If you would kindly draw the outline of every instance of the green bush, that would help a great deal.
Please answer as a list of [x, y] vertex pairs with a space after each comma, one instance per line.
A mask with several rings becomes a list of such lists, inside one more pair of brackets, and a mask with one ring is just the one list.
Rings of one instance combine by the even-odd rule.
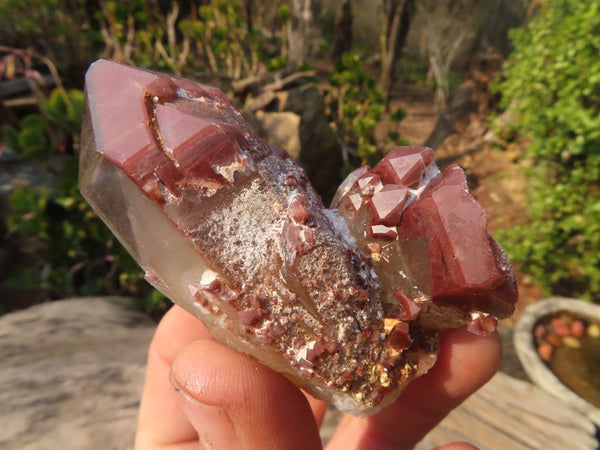
[[83, 108], [83, 91], [75, 89], [67, 91], [61, 88], [55, 88], [47, 99], [42, 99], [39, 106], [42, 114], [30, 114], [22, 118], [18, 129], [12, 125], [6, 124], [2, 126], [2, 136], [9, 147], [26, 157], [41, 160], [49, 157], [57, 151], [67, 137], [75, 136], [79, 133]]
[[34, 269], [24, 279], [20, 268], [7, 282], [14, 288], [41, 289], [49, 299], [69, 295], [93, 295], [101, 293], [125, 293], [127, 286], [120, 277], [124, 273], [128, 273], [127, 282], [135, 284], [141, 280], [141, 273], [104, 225], [93, 213], [76, 188], [77, 170], [77, 158], [68, 156], [60, 173], [61, 184], [55, 189], [22, 187], [15, 189], [10, 198], [11, 213], [7, 220], [7, 227], [10, 235], [24, 242], [35, 242], [35, 250], [29, 254], [29, 267]]
[[31, 114], [24, 117], [21, 121], [19, 129], [7, 124], [3, 125], [2, 130], [3, 137], [8, 146], [15, 150], [27, 158], [42, 159], [55, 152], [55, 148], [54, 143], [49, 135], [46, 123], [43, 117], [37, 114]]
[[237, 79], [255, 74], [258, 69], [261, 57], [268, 52], [264, 51], [261, 44], [265, 38], [259, 29], [251, 33], [247, 28], [243, 15], [242, 5], [239, 1], [211, 0], [208, 4], [200, 6], [198, 10], [198, 19], [188, 18], [179, 22], [179, 29], [185, 38], [194, 44], [194, 60], [203, 60], [207, 68], [214, 73], [221, 73], [232, 79]]
[[9, 238], [19, 241], [25, 261], [14, 265], [5, 282], [14, 289], [33, 289], [40, 292], [47, 298], [56, 298], [74, 295], [118, 294], [135, 296], [142, 301], [141, 307], [152, 314], [164, 309], [165, 305], [164, 298], [150, 288], [143, 279], [143, 272], [85, 201], [78, 189], [78, 157], [72, 148], [64, 148], [64, 142], [76, 140], [81, 126], [83, 102], [83, 92], [79, 90], [66, 91], [57, 87], [47, 98], [40, 101], [40, 114], [30, 114], [22, 119], [18, 128], [6, 124], [2, 130], [4, 139], [9, 146], [27, 158], [35, 159], [43, 163], [53, 158], [53, 167], [58, 167], [58, 185], [50, 187], [22, 187], [14, 190], [9, 200], [11, 210], [5, 223]]
[[104, 42], [102, 34], [93, 17], [92, 2], [80, 0], [3, 0], [0, 3], [0, 44], [12, 47], [31, 50], [43, 56], [53, 63], [61, 74], [70, 77], [79, 75], [79, 71], [85, 68], [94, 56], [100, 53], [104, 47]]
[[397, 124], [404, 118], [405, 111], [400, 108], [390, 114], [386, 113], [385, 98], [384, 93], [376, 85], [376, 78], [365, 69], [364, 56], [359, 50], [353, 50], [343, 54], [341, 59], [336, 62], [335, 68], [329, 79], [329, 87], [325, 90], [328, 118], [334, 125], [340, 141], [343, 143], [345, 156], [341, 174], [343, 179], [358, 165], [368, 164], [374, 166], [383, 156], [383, 147], [390, 147], [396, 145], [407, 145], [408, 141], [400, 136], [397, 131], [390, 131], [387, 136], [388, 140], [378, 141], [375, 132], [377, 124], [385, 118]]
[[520, 136], [528, 140], [526, 155], [530, 162], [528, 199], [530, 218], [526, 223], [505, 233], [507, 249], [512, 258], [522, 264], [522, 270], [531, 274], [549, 292], [600, 301], [600, 3], [596, 0], [554, 0], [544, 2], [538, 14], [527, 26], [512, 33], [515, 49], [505, 66], [505, 80], [496, 84], [495, 89], [502, 94], [502, 104], [515, 112], [516, 118], [513, 129], [519, 130]]
[[37, 111], [28, 110], [28, 114], [1, 126], [2, 136], [7, 145], [25, 157], [35, 159], [39, 165], [57, 172], [61, 185], [42, 188], [19, 188], [12, 193], [6, 226], [7, 238], [20, 249], [20, 258], [8, 274], [2, 274], [1, 280], [13, 288], [35, 290], [48, 299], [69, 295], [119, 294], [136, 296], [146, 311], [153, 314], [165, 309], [165, 299], [143, 281], [143, 273], [86, 203], [77, 189], [78, 144], [83, 106], [83, 92], [77, 89], [67, 90], [61, 86], [81, 86], [84, 69], [99, 56], [179, 74], [208, 70], [230, 78], [237, 78], [255, 73], [262, 58], [270, 58], [278, 68], [287, 65], [277, 45], [281, 38], [257, 29], [251, 34], [246, 26], [240, 1], [212, 0], [201, 5], [180, 3], [148, 2], [144, 0], [87, 2], [80, 0], [61, 1], [9, 0], [0, 3], [0, 42], [11, 46], [2, 45], [1, 54], [9, 63], [0, 68], [0, 77], [9, 79], [24, 76], [35, 82], [37, 70], [50, 71], [59, 87], [48, 94], [41, 85], [35, 88], [33, 97], [37, 100]]
[[330, 120], [336, 123], [339, 134], [346, 145], [353, 149], [357, 149], [357, 155], [363, 163], [374, 164], [381, 156], [376, 146], [374, 130], [377, 122], [385, 111], [384, 93], [376, 87], [376, 79], [365, 70], [363, 60], [359, 52], [353, 51], [344, 54], [336, 64], [335, 70], [330, 77], [331, 90], [329, 94], [329, 102]]

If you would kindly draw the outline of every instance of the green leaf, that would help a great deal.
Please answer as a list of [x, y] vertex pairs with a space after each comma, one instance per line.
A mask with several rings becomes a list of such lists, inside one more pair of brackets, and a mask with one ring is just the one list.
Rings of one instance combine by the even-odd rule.
[[18, 140], [18, 146], [24, 156], [31, 158], [43, 158], [52, 153], [52, 147], [47, 136], [45, 128], [30, 127], [24, 129], [19, 133]]
[[3, 139], [8, 147], [18, 152], [20, 149], [18, 141], [18, 136], [19, 134], [17, 129], [10, 125], [4, 124], [1, 129]]
[[399, 122], [405, 117], [406, 113], [406, 112], [403, 108], [399, 108], [390, 115], [391, 119], [397, 122]]
[[546, 291], [600, 301], [600, 267], [597, 260], [600, 250], [599, 226], [600, 218], [600, 91], [600, 4], [595, 0], [550, 0], [541, 4], [538, 14], [524, 28], [510, 32], [515, 48], [504, 68], [505, 80], [495, 82], [491, 89], [502, 94], [502, 106], [509, 109], [514, 118], [509, 130], [519, 130], [513, 135], [526, 140], [526, 156], [535, 163], [527, 169], [529, 218], [523, 225], [506, 233], [506, 248], [510, 255], [522, 265], [521, 270], [534, 276]]

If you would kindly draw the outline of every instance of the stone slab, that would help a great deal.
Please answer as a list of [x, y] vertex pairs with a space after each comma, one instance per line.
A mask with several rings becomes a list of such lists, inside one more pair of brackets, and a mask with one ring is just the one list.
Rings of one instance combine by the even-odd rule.
[[29, 450], [52, 449], [117, 449], [132, 448], [137, 422], [139, 400], [143, 386], [147, 349], [156, 325], [144, 314], [134, 309], [133, 300], [120, 297], [68, 299], [39, 305], [0, 317], [0, 448]]

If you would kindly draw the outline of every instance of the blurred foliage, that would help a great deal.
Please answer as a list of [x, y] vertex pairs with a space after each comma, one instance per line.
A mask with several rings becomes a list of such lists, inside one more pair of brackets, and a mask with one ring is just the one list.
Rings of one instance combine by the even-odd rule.
[[50, 137], [44, 118], [40, 115], [36, 114], [31, 114], [24, 117], [21, 121], [21, 130], [7, 124], [3, 125], [2, 130], [2, 136], [7, 145], [24, 156], [32, 158], [37, 158], [41, 159], [55, 152], [56, 148], [55, 144]]
[[64, 141], [66, 137], [77, 135], [80, 131], [83, 108], [83, 91], [75, 89], [67, 91], [61, 88], [55, 88], [48, 98], [43, 98], [39, 103], [40, 114], [28, 114], [21, 120], [19, 129], [9, 124], [2, 125], [2, 137], [9, 147], [28, 158], [41, 159], [47, 158], [59, 150], [64, 150]]
[[104, 42], [100, 27], [96, 27], [91, 6], [97, 3], [84, 0], [2, 0], [0, 4], [0, 43], [7, 46], [31, 49], [44, 56], [53, 62], [63, 77], [70, 78], [77, 76], [88, 66], [90, 61], [104, 49]]
[[505, 233], [508, 253], [529, 273], [550, 292], [600, 301], [600, 3], [596, 0], [552, 0], [543, 3], [538, 14], [527, 26], [512, 33], [515, 49], [505, 67], [506, 79], [495, 85], [495, 90], [501, 93], [503, 105], [516, 115], [510, 130], [522, 138], [529, 139], [526, 154], [528, 161], [530, 219], [526, 223]]
[[144, 309], [151, 313], [164, 308], [166, 302], [155, 294], [143, 280], [142, 271], [89, 206], [81, 195], [77, 186], [78, 174], [78, 156], [69, 148], [65, 148], [61, 142], [64, 137], [77, 135], [81, 127], [83, 104], [83, 92], [79, 90], [65, 90], [57, 88], [39, 104], [40, 114], [29, 114], [21, 120], [20, 129], [7, 124], [2, 129], [4, 141], [13, 149], [25, 157], [53, 163], [52, 167], [58, 170], [58, 185], [50, 187], [21, 187], [14, 190], [9, 200], [11, 211], [5, 223], [9, 237], [19, 240], [22, 252], [28, 260], [26, 268], [16, 265], [6, 281], [7, 285], [15, 289], [36, 289], [49, 299], [73, 295], [122, 294], [144, 298]]
[[385, 111], [385, 101], [383, 92], [377, 87], [375, 78], [366, 72], [360, 55], [357, 51], [345, 53], [336, 64], [335, 69], [330, 78], [331, 89], [330, 112], [330, 119], [336, 123], [346, 145], [357, 150], [357, 154], [364, 164], [373, 164], [382, 156], [377, 153], [374, 133], [376, 124]]
[[[83, 108], [83, 92], [78, 89], [65, 89], [61, 80], [75, 79], [74, 85], [81, 83], [83, 72], [94, 58], [102, 57], [179, 74], [202, 70], [234, 79], [257, 72], [261, 57], [267, 57], [267, 68], [276, 69], [286, 65], [274, 38], [267, 39], [261, 30], [249, 34], [244, 21], [240, 2], [215, 0], [182, 14], [177, 2], [166, 3], [149, 0], [113, 1], [8, 0], [0, 3], [0, 41], [14, 47], [3, 46], [0, 62], [0, 79], [11, 80], [20, 77], [27, 79], [37, 106], [22, 116], [18, 122], [2, 125], [2, 138], [8, 146], [23, 156], [34, 160], [51, 171], [58, 171], [59, 185], [40, 188], [26, 187], [15, 189], [10, 198], [10, 211], [6, 222], [7, 238], [18, 243], [20, 253], [26, 260], [24, 265], [15, 265], [4, 281], [13, 289], [35, 290], [48, 299], [72, 295], [120, 294], [136, 296], [147, 313], [154, 314], [166, 308], [165, 298], [145, 284], [141, 270], [84, 200], [77, 187], [78, 144]], [[41, 73], [50, 71], [58, 88], [46, 94]], [[279, 28], [284, 27], [286, 11], [282, 8]]]
[[258, 32], [252, 33], [248, 30], [243, 19], [241, 3], [235, 1], [213, 0], [207, 5], [200, 6], [198, 10], [198, 19], [189, 18], [179, 22], [179, 29], [185, 37], [196, 43], [197, 56], [204, 59], [209, 69], [215, 73], [226, 73], [229, 78], [236, 79], [256, 73], [261, 56], [260, 41], [261, 37]]
[[[327, 93], [329, 120], [335, 123], [339, 137], [347, 149], [356, 149], [355, 155], [361, 164], [375, 165], [382, 156], [382, 151], [378, 147], [375, 137], [375, 127], [385, 113], [385, 98], [383, 93], [376, 85], [376, 79], [366, 71], [362, 55], [359, 51], [352, 51], [344, 54], [336, 64], [334, 71], [330, 77], [330, 89]], [[391, 119], [398, 121], [404, 116], [404, 111], [400, 110], [393, 113]], [[344, 172], [356, 166], [356, 162], [348, 160]], [[394, 144], [400, 145], [401, 141]]]
[[428, 71], [427, 67], [420, 65], [412, 60], [405, 58], [400, 58], [396, 63], [395, 69], [397, 77], [405, 83], [421, 84], [425, 84], [427, 81], [427, 77]]
[[[84, 93], [80, 90], [84, 72], [92, 61], [99, 57], [196, 78], [208, 74], [226, 84], [231, 80], [286, 68], [288, 61], [288, 32], [294, 14], [289, 5], [279, 4], [268, 30], [256, 25], [250, 28], [240, 1], [167, 2], [156, 0], [130, 0], [121, 2], [109, 0], [7, 0], [0, 3], [0, 81], [25, 78], [28, 82], [36, 106], [12, 112], [1, 130], [4, 143], [24, 157], [32, 160], [46, 171], [55, 172], [60, 183], [42, 188], [16, 188], [10, 199], [10, 210], [6, 222], [7, 238], [18, 246], [23, 263], [15, 264], [5, 282], [14, 289], [38, 290], [46, 299], [70, 295], [122, 294], [140, 298], [142, 308], [152, 314], [165, 310], [166, 299], [143, 281], [142, 271], [83, 199], [77, 187], [79, 141]], [[350, 52], [338, 62], [326, 88], [329, 114], [347, 151], [346, 171], [361, 163], [375, 164], [382, 154], [375, 137], [375, 126], [385, 113], [382, 93], [375, 85], [375, 78], [364, 69], [364, 59], [359, 52]], [[405, 111], [400, 109], [389, 115], [393, 123], [402, 120]], [[392, 130], [389, 135], [398, 144], [402, 137]], [[51, 90], [44, 82], [53, 79]]]
[[280, 7], [276, 28], [267, 33], [260, 29], [248, 31], [243, 12], [242, 3], [238, 1], [212, 0], [196, 7], [196, 2], [162, 2], [155, 0], [130, 0], [126, 1], [100, 0], [7, 0], [0, 3], [0, 42], [7, 46], [31, 49], [45, 56], [54, 63], [62, 76], [80, 83], [80, 75], [94, 59], [99, 57], [150, 68], [171, 72], [177, 75], [206, 71], [234, 79], [256, 74], [263, 60], [268, 67], [275, 69], [282, 67], [281, 59], [285, 57], [281, 36], [291, 13], [288, 8]]

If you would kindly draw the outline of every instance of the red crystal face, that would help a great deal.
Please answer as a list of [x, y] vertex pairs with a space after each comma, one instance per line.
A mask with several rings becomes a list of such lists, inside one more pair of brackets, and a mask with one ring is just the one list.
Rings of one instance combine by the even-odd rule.
[[118, 166], [155, 201], [164, 203], [167, 197], [179, 197], [182, 190], [191, 186], [214, 191], [230, 182], [236, 173], [247, 175], [248, 157], [240, 148], [239, 143], [249, 131], [245, 122], [219, 90], [186, 81], [101, 60], [93, 65], [86, 77], [87, 98], [90, 110], [103, 119], [94, 121], [94, 133], [97, 147], [104, 157]]
[[433, 161], [433, 152], [430, 148], [416, 147], [396, 147], [390, 151], [382, 161], [373, 169], [372, 173], [379, 174], [385, 184], [394, 184], [413, 188], [417, 187], [421, 179], [422, 170]]
[[375, 168], [361, 167], [348, 176], [335, 195], [332, 210], [325, 209], [301, 168], [280, 148], [259, 139], [220, 90], [186, 80], [99, 60], [87, 72], [79, 187], [84, 195], [145, 270], [147, 280], [205, 323], [217, 339], [260, 360], [312, 394], [354, 414], [369, 415], [395, 400], [409, 380], [427, 371], [436, 358], [439, 331], [467, 325], [473, 333], [484, 334], [493, 331], [497, 317], [508, 317], [517, 298], [511, 264], [499, 245], [487, 234], [485, 214], [468, 192], [463, 171], [454, 166], [441, 172], [434, 166], [432, 149], [417, 147], [395, 147]]
[[373, 215], [373, 222], [377, 224], [381, 224], [389, 226], [397, 225], [400, 221], [409, 193], [408, 188], [392, 184], [388, 184], [373, 194], [368, 204]]
[[240, 153], [236, 148], [236, 143], [234, 139], [215, 124], [182, 108], [178, 108], [171, 104], [158, 104], [154, 110], [154, 116], [156, 121], [158, 133], [165, 153], [183, 173], [187, 177], [193, 178], [198, 175], [201, 179], [207, 173], [211, 173], [213, 180], [225, 185], [225, 180], [211, 169], [211, 164], [224, 165], [231, 165], [235, 160], [235, 155]]
[[104, 117], [104, 120], [94, 122], [94, 136], [98, 147], [104, 149], [104, 154], [116, 163], [122, 164], [143, 149], [153, 143], [152, 131], [148, 126], [150, 119], [148, 110], [145, 106], [145, 86], [159, 79], [159, 75], [144, 71], [136, 70], [126, 66], [112, 64], [108, 62], [100, 61], [93, 66], [93, 70], [88, 72], [86, 80], [87, 99], [91, 107]]
[[[487, 221], [485, 213], [468, 191], [465, 174], [458, 166], [451, 166], [440, 173], [433, 163], [432, 149], [420, 147], [397, 147], [388, 153], [376, 167], [369, 171], [362, 168], [347, 179], [352, 182], [344, 184], [344, 192], [336, 197], [333, 206], [339, 208], [351, 230], [359, 229], [365, 222], [369, 223], [369, 236], [376, 241], [387, 241], [382, 253], [376, 253], [376, 268], [380, 274], [386, 270], [385, 265], [397, 265], [399, 260], [406, 264], [407, 279], [403, 280], [405, 285], [412, 284], [416, 289], [404, 287], [394, 291], [408, 315], [411, 306], [404, 301], [406, 297], [421, 302], [427, 298], [440, 307], [449, 306], [465, 312], [477, 311], [499, 317], [507, 317], [512, 313], [517, 297], [516, 284], [512, 267], [501, 248], [487, 233]], [[391, 280], [389, 288], [396, 289], [397, 281]], [[359, 210], [365, 203], [369, 208]]]
[[497, 295], [497, 291], [511, 290], [510, 284], [514, 285], [514, 280], [498, 262], [487, 231], [487, 222], [485, 212], [468, 192], [465, 174], [458, 166], [452, 166], [441, 173], [421, 194], [418, 200], [409, 206], [404, 213], [401, 224], [398, 230], [400, 238], [409, 239], [425, 236], [429, 242], [428, 251], [428, 258], [430, 262], [433, 282], [431, 297], [436, 300], [462, 304], [469, 302], [470, 306], [497, 316], [511, 315], [516, 297], [516, 288], [511, 296]]

